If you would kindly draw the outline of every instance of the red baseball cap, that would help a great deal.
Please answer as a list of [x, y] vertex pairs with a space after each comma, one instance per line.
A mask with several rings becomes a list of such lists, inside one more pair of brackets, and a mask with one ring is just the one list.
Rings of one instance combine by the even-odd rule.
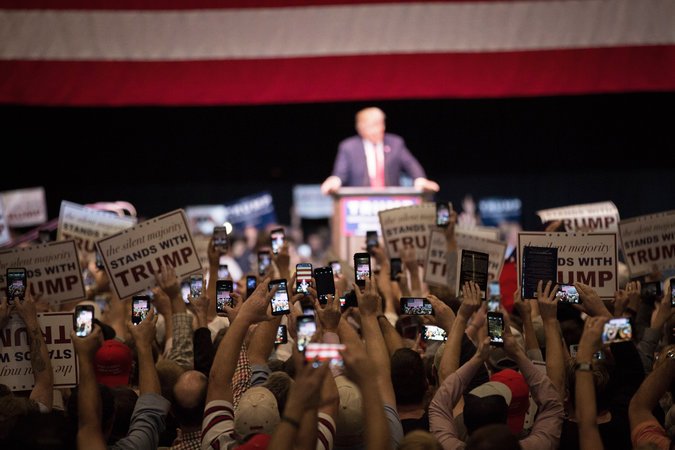
[[97, 382], [104, 384], [110, 387], [121, 385], [128, 385], [133, 360], [130, 348], [127, 345], [116, 339], [105, 340], [95, 355], [94, 364], [94, 369]]
[[511, 391], [512, 395], [508, 410], [507, 424], [512, 431], [517, 435], [522, 431], [526, 414], [530, 406], [529, 394], [530, 394], [529, 388], [521, 373], [512, 369], [504, 369], [491, 376], [490, 381], [500, 382], [508, 386]]
[[234, 450], [246, 450], [263, 449], [267, 449], [269, 443], [271, 439], [271, 435], [263, 433], [260, 433], [253, 436], [245, 443], [234, 448]]

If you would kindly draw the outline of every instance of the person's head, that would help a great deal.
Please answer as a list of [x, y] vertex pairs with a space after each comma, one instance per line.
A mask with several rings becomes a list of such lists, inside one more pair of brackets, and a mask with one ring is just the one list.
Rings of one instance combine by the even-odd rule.
[[516, 435], [520, 434], [523, 428], [526, 415], [530, 405], [530, 390], [522, 374], [515, 370], [509, 369], [505, 369], [493, 374], [489, 381], [496, 381], [505, 384], [510, 390], [512, 395], [508, 410], [507, 425]]
[[422, 402], [428, 387], [427, 379], [423, 360], [417, 352], [408, 348], [400, 348], [391, 356], [391, 379], [395, 394], [397, 405], [414, 405]]
[[262, 386], [270, 390], [276, 399], [278, 407], [279, 413], [282, 414], [285, 407], [287, 396], [293, 381], [289, 375], [282, 371], [275, 371], [277, 372], [272, 372]]
[[261, 386], [254, 386], [245, 391], [240, 398], [238, 405], [234, 413], [234, 433], [236, 440], [240, 443], [247, 441], [250, 436], [256, 434], [266, 434], [271, 435], [280, 421], [280, 416], [276, 400], [274, 396], [270, 390]]
[[508, 416], [508, 410], [512, 395], [510, 389], [503, 383], [494, 381], [490, 381], [475, 388], [468, 393], [464, 397], [465, 404], [463, 412], [463, 418], [469, 437], [475, 431], [484, 426], [494, 424], [502, 424], [506, 425]]
[[375, 107], [371, 107], [360, 110], [356, 115], [356, 129], [359, 135], [363, 138], [374, 143], [378, 143], [383, 141], [385, 130], [385, 115], [383, 111]]
[[[593, 358], [591, 365], [596, 396], [596, 405], [597, 413], [599, 414], [608, 410], [610, 403], [608, 388], [610, 381], [610, 374], [607, 363], [603, 360]], [[566, 394], [567, 405], [575, 409], [575, 390], [576, 376], [574, 368], [576, 362], [576, 358], [572, 358], [566, 368]]]
[[97, 351], [94, 360], [94, 373], [98, 382], [110, 387], [120, 385], [125, 386], [129, 384], [131, 372], [132, 372], [133, 358], [131, 350], [127, 345], [116, 339], [104, 340], [101, 346]]
[[207, 377], [202, 372], [195, 370], [189, 370], [182, 373], [178, 378], [173, 387], [172, 394], [173, 398], [172, 411], [178, 423], [184, 431], [192, 429], [200, 429], [204, 411], [208, 381]]
[[[98, 384], [100, 399], [101, 397], [101, 410], [102, 414], [101, 419], [101, 429], [106, 440], [106, 442], [111, 435], [115, 420], [115, 395], [110, 387], [100, 383]], [[78, 401], [79, 391], [77, 387], [72, 390], [66, 406], [67, 415], [71, 422], [77, 426], [79, 420], [78, 417]]]
[[442, 450], [442, 447], [434, 435], [425, 430], [418, 429], [408, 432], [404, 437], [397, 450]]
[[339, 398], [338, 414], [336, 422], [336, 427], [335, 444], [341, 446], [349, 446], [358, 444], [363, 442], [364, 422], [363, 408], [361, 392], [356, 384], [355, 384], [344, 375], [340, 375], [334, 379], [338, 388]]
[[110, 388], [114, 398], [114, 404], [115, 412], [110, 435], [111, 440], [116, 441], [125, 437], [128, 433], [132, 415], [139, 395], [134, 390], [127, 386], [120, 386], [122, 385]]
[[521, 450], [518, 438], [508, 426], [504, 424], [491, 424], [482, 427], [474, 431], [468, 438], [466, 449], [469, 450]]
[[37, 450], [67, 450], [76, 448], [77, 423], [72, 423], [62, 411], [53, 410], [47, 413], [32, 411], [23, 416], [12, 428], [8, 436], [0, 442], [0, 447], [8, 449]]
[[39, 412], [39, 407], [36, 402], [27, 398], [15, 395], [6, 385], [2, 384], [0, 387], [0, 441], [8, 436], [14, 427], [23, 420], [29, 414], [35, 412]]
[[155, 365], [160, 383], [161, 394], [169, 401], [173, 402], [173, 389], [179, 377], [187, 370], [173, 360], [162, 358]]

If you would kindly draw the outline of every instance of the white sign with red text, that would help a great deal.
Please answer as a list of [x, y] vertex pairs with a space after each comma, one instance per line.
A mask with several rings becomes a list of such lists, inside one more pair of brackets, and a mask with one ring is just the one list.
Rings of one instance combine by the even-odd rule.
[[625, 262], [630, 270], [631, 278], [652, 273], [654, 266], [663, 271], [675, 268], [675, 210], [651, 214], [623, 220], [619, 223], [619, 227], [622, 250]]
[[575, 233], [519, 232], [518, 237], [518, 252], [519, 256], [518, 267], [519, 281], [522, 276], [522, 255], [524, 246], [547, 247], [554, 247], [558, 248], [557, 279], [559, 284], [573, 284], [577, 282], [584, 283], [594, 289], [601, 298], [609, 300], [614, 298], [614, 295], [618, 288], [617, 266], [618, 252], [617, 233]]
[[566, 232], [618, 232], [619, 214], [618, 210], [612, 201], [568, 206], [537, 211], [537, 215], [540, 216], [542, 223], [559, 220], [564, 224]]
[[[37, 313], [38, 321], [49, 352], [53, 375], [54, 388], [66, 388], [78, 386], [78, 371], [77, 356], [69, 333], [73, 328], [73, 312], [67, 312]], [[0, 330], [0, 383], [6, 385], [13, 391], [33, 390], [34, 385], [34, 379], [31, 361], [30, 346], [28, 340], [28, 331], [23, 321], [17, 314], [13, 314], [4, 328]]]
[[47, 221], [48, 217], [45, 192], [43, 187], [35, 187], [1, 192], [0, 196], [2, 200], [4, 213], [7, 224], [11, 227], [23, 227], [39, 225]]
[[74, 240], [67, 240], [10, 249], [0, 252], [0, 285], [2, 289], [6, 288], [5, 272], [7, 268], [25, 268], [31, 293], [35, 297], [38, 293], [42, 293], [42, 299], [51, 304], [56, 304], [73, 300], [82, 299], [86, 296], [77, 252]]
[[400, 251], [408, 246], [414, 248], [418, 262], [422, 265], [426, 258], [430, 232], [436, 228], [436, 203], [427, 202], [417, 205], [413, 205], [379, 211], [379, 217], [382, 233], [382, 238], [385, 244], [387, 253], [390, 258], [400, 257]]
[[98, 239], [111, 235], [136, 224], [138, 218], [129, 216], [121, 216], [112, 212], [94, 209], [67, 201], [62, 200], [57, 231], [57, 241], [62, 240], [73, 239], [79, 251], [92, 260], [95, 253], [95, 243]]
[[183, 210], [179, 209], [157, 217], [96, 241], [96, 245], [111, 283], [120, 299], [128, 297], [150, 289], [156, 286], [155, 274], [161, 266], [169, 265], [175, 268], [176, 276], [180, 279], [192, 273], [203, 269], [189, 229], [187, 219]]

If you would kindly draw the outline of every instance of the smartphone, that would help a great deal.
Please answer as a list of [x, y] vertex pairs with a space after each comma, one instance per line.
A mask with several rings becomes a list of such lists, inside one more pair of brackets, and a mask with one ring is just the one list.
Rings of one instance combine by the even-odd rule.
[[271, 256], [269, 251], [259, 251], [258, 254], [258, 272], [260, 276], [264, 276], [270, 268], [271, 264]]
[[131, 311], [133, 325], [139, 325], [142, 321], [147, 315], [149, 311], [150, 303], [150, 297], [147, 295], [138, 295], [132, 297], [132, 313]]
[[315, 309], [311, 306], [303, 306], [302, 309], [302, 314], [306, 316], [315, 316]]
[[100, 270], [104, 270], [104, 265], [101, 257], [99, 252], [97, 251], [95, 251], [95, 264], [96, 268]]
[[50, 230], [43, 229], [38, 231], [38, 239], [40, 243], [47, 243], [51, 241], [51, 234]]
[[401, 314], [410, 315], [429, 315], [433, 314], [433, 309], [431, 304], [428, 299], [420, 297], [421, 298], [413, 297], [402, 297], [400, 300], [400, 304]]
[[338, 261], [331, 261], [328, 265], [332, 268], [334, 277], [338, 277], [342, 275], [341, 266], [340, 262]]
[[290, 306], [286, 279], [275, 279], [269, 283], [268, 288], [270, 292], [274, 287], [278, 287], [274, 295], [270, 300], [272, 312], [273, 315], [282, 315], [290, 313]]
[[8, 304], [14, 304], [14, 297], [18, 297], [20, 302], [24, 301], [27, 283], [26, 268], [6, 268], [6, 285]]
[[449, 225], [450, 209], [448, 202], [436, 202], [436, 225], [440, 227], [446, 227]]
[[314, 268], [314, 278], [316, 282], [316, 287], [318, 299], [321, 304], [326, 304], [327, 300], [327, 295], [335, 295], [335, 288], [333, 272], [331, 266], [324, 266], [326, 267]]
[[390, 261], [390, 280], [392, 281], [396, 281], [396, 276], [401, 273], [402, 273], [402, 262], [401, 258], [391, 258]]
[[297, 345], [298, 351], [302, 352], [310, 341], [316, 332], [316, 324], [314, 315], [303, 315], [296, 318], [297, 328]]
[[227, 231], [226, 227], [221, 226], [219, 227], [214, 227], [213, 234], [213, 244], [215, 249], [222, 253], [227, 252], [229, 247], [229, 240]]
[[356, 284], [361, 287], [365, 286], [366, 282], [366, 279], [370, 279], [371, 275], [371, 270], [370, 257], [369, 253], [355, 253], [354, 256], [355, 280]]
[[429, 341], [443, 341], [447, 340], [447, 333], [444, 329], [437, 326], [431, 325], [424, 325], [423, 339]]
[[675, 307], [675, 279], [671, 279], [670, 281], [671, 297], [671, 306], [674, 307]]
[[188, 304], [191, 290], [190, 289], [190, 282], [188, 281], [185, 281], [181, 282], [181, 290], [183, 299], [186, 304]]
[[[341, 302], [341, 306], [345, 309], [349, 307], [358, 307], [358, 303], [357, 298], [355, 291], [351, 290], [351, 291], [346, 292], [343, 297], [342, 296], [340, 300]], [[343, 301], [344, 298], [344, 303]]]
[[503, 339], [504, 323], [503, 314], [499, 312], [489, 311], [487, 313], [487, 317], [488, 335], [490, 339], [490, 344], [496, 346], [503, 346], [504, 342]]
[[287, 326], [285, 325], [279, 325], [275, 339], [275, 344], [285, 344], [288, 342], [287, 333]]
[[308, 288], [312, 286], [312, 263], [301, 263], [296, 265], [296, 293], [310, 294]]
[[[314, 368], [318, 368], [323, 362], [328, 361], [331, 368], [343, 367], [343, 361], [341, 352], [345, 350], [345, 344], [321, 343], [313, 343], [311, 342], [307, 344], [304, 353], [306, 362], [311, 362]], [[316, 357], [317, 361], [314, 361]]]
[[632, 327], [629, 318], [614, 318], [605, 323], [603, 330], [602, 339], [603, 343], [611, 343], [629, 341], [632, 339]]
[[499, 311], [501, 304], [502, 300], [501, 297], [491, 297], [487, 299], [487, 305], [488, 311]]
[[[573, 344], [569, 346], [570, 357], [575, 358], [578, 351], [578, 344]], [[595, 359], [604, 359], [604, 354], [602, 350], [598, 350], [598, 351], [594, 353], [592, 357]]]
[[283, 228], [277, 228], [272, 230], [271, 230], [270, 234], [272, 246], [272, 250], [274, 254], [278, 253], [284, 242], [285, 237], [285, 233]]
[[372, 230], [366, 232], [366, 244], [367, 252], [370, 253], [372, 247], [376, 247], [379, 246], [378, 239], [378, 235], [377, 231]]
[[498, 281], [490, 281], [488, 284], [488, 293], [489, 297], [495, 297], [500, 296], [500, 286]]
[[225, 306], [233, 307], [232, 301], [231, 294], [233, 290], [233, 282], [230, 280], [217, 280], [216, 285], [216, 309], [217, 313], [226, 313]]
[[76, 305], [74, 313], [74, 325], [76, 336], [81, 337], [86, 337], [91, 333], [93, 329], [94, 309], [94, 305]]
[[580, 296], [575, 286], [563, 284], [559, 286], [558, 295], [559, 302], [563, 303], [576, 304], [580, 304]]
[[646, 282], [642, 284], [641, 292], [641, 296], [643, 300], [652, 301], [656, 300], [660, 298], [662, 294], [662, 289], [660, 281], [655, 281], [651, 282]]
[[249, 275], [246, 280], [247, 298], [252, 295], [252, 294], [255, 290], [257, 285], [257, 278], [258, 277]]
[[190, 276], [190, 296], [194, 298], [200, 297], [202, 293], [203, 287], [203, 283], [204, 279], [202, 274], [194, 274]]
[[221, 279], [229, 278], [230, 276], [229, 270], [227, 264], [220, 264], [218, 270], [218, 278]]

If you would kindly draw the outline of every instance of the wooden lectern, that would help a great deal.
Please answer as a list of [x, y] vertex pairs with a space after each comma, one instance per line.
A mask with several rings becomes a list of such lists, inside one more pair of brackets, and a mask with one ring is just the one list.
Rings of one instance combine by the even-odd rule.
[[[381, 231], [378, 212], [383, 210], [418, 204], [431, 200], [433, 192], [425, 191], [411, 187], [398, 187], [375, 188], [367, 187], [344, 187], [339, 189], [337, 193], [333, 194], [334, 202], [334, 209], [331, 221], [331, 235], [333, 248], [343, 262], [352, 265], [353, 253], [362, 252], [365, 247], [365, 236], [367, 231], [376, 230], [381, 237]], [[384, 245], [381, 238], [380, 245]]]

